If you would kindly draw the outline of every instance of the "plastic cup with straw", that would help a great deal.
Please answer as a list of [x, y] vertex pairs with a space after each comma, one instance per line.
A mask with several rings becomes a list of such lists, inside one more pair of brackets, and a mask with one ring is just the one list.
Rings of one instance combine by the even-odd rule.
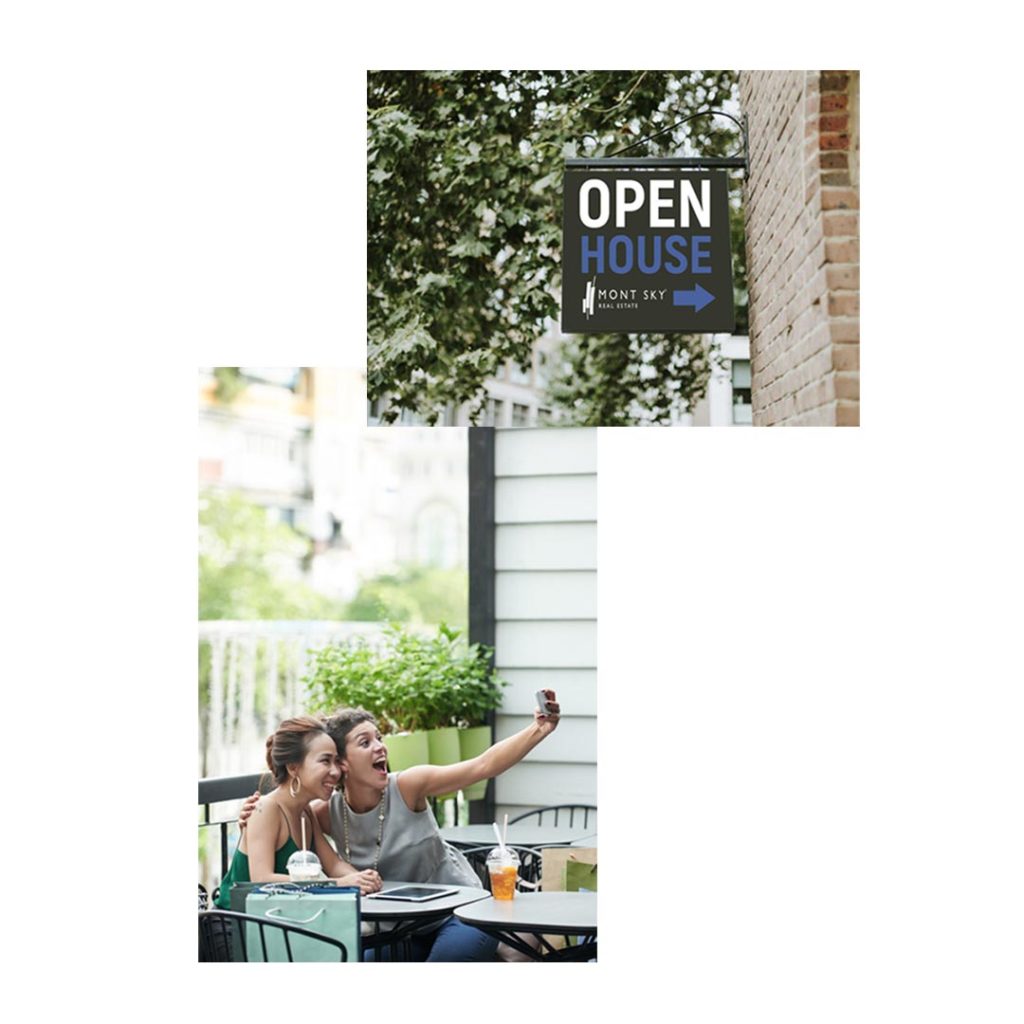
[[[493, 821], [492, 825], [499, 845], [491, 850], [487, 858], [487, 867], [491, 885], [492, 895], [495, 900], [509, 900], [514, 899], [519, 860], [515, 851], [508, 848], [505, 839], [499, 830], [497, 823]], [[507, 836], [507, 815], [505, 815], [505, 827]]]
[[314, 852], [306, 849], [306, 828], [305, 815], [301, 815], [301, 829], [302, 849], [294, 852], [289, 858], [287, 865], [289, 877], [292, 882], [307, 882], [319, 879], [322, 872], [320, 861]]

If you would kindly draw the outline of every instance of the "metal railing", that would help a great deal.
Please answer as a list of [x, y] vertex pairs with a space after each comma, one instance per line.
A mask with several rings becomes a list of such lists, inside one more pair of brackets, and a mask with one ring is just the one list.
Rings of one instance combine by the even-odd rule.
[[360, 637], [372, 643], [383, 633], [383, 623], [319, 621], [205, 621], [198, 622], [200, 682], [199, 777], [231, 776], [263, 762], [265, 739], [283, 719], [308, 710], [307, 694], [302, 679], [311, 670], [311, 650]]
[[199, 824], [199, 828], [218, 828], [220, 833], [220, 868], [219, 879], [223, 879], [228, 869], [229, 855], [228, 828], [237, 822], [237, 818], [228, 818], [211, 820], [211, 805], [236, 800], [243, 800], [258, 789], [262, 792], [267, 790], [266, 784], [269, 777], [267, 773], [205, 779], [198, 780], [198, 801], [203, 810], [203, 819]]

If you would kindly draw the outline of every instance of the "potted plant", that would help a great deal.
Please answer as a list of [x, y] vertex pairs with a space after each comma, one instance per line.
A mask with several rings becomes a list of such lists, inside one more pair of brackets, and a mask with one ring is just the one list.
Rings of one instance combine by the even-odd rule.
[[304, 678], [309, 693], [311, 708], [328, 714], [340, 707], [362, 707], [375, 716], [385, 737], [390, 769], [395, 772], [428, 761], [427, 733], [421, 730], [403, 731], [392, 713], [391, 704], [395, 697], [391, 684], [393, 671], [387, 643], [382, 647], [371, 643], [364, 637], [357, 637], [347, 642], [328, 645], [313, 652], [314, 659], [311, 673]]
[[[450, 691], [454, 702], [449, 712], [459, 728], [459, 760], [468, 760], [482, 753], [492, 744], [492, 728], [487, 722], [489, 714], [500, 706], [504, 684], [491, 666], [492, 649], [480, 644], [463, 646], [460, 661], [460, 678]], [[483, 799], [487, 784], [484, 780], [465, 788], [464, 795], [467, 800]], [[453, 631], [449, 634], [452, 644], [456, 642], [458, 634]]]
[[[502, 682], [490, 667], [490, 649], [478, 644], [467, 645], [458, 631], [441, 624], [434, 635], [424, 635], [393, 624], [385, 630], [383, 642], [373, 647], [361, 638], [349, 643], [330, 645], [316, 652], [313, 673], [306, 679], [314, 709], [329, 711], [340, 705], [364, 707], [376, 716], [385, 737], [392, 772], [420, 763], [449, 764], [478, 755], [490, 745], [490, 727], [485, 723], [489, 712], [500, 705]], [[479, 799], [485, 790], [486, 782], [469, 788], [466, 799]]]
[[[490, 745], [490, 728], [485, 724], [488, 711], [500, 704], [502, 684], [489, 665], [490, 650], [477, 644], [467, 645], [458, 631], [442, 623], [434, 636], [423, 636], [395, 630], [393, 635], [395, 662], [389, 685], [397, 695], [388, 703], [395, 714], [400, 713], [398, 697], [412, 696], [410, 703], [418, 714], [417, 723], [428, 731], [429, 763], [441, 765], [450, 764], [476, 755]], [[477, 799], [484, 794], [485, 783], [468, 788], [467, 799]], [[464, 734], [470, 726], [475, 727], [469, 737]]]

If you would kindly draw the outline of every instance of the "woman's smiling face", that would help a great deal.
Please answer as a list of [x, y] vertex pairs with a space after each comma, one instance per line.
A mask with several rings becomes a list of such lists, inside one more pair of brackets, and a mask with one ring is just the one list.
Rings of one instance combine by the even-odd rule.
[[334, 741], [327, 735], [323, 733], [316, 735], [310, 740], [306, 755], [299, 769], [298, 776], [303, 789], [315, 798], [329, 799], [340, 780], [341, 772], [337, 757], [337, 751]]
[[350, 781], [383, 789], [387, 787], [387, 751], [381, 739], [380, 732], [372, 722], [362, 722], [353, 728], [346, 737], [345, 755], [340, 764]]

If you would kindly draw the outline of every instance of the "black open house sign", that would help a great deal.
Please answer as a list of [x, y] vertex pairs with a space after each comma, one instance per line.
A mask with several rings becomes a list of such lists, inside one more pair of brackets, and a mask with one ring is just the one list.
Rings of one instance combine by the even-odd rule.
[[724, 170], [691, 171], [661, 168], [654, 170], [566, 170], [564, 177], [562, 283], [562, 330], [567, 333], [636, 332], [676, 332], [699, 333], [732, 332], [734, 316], [727, 178]]

